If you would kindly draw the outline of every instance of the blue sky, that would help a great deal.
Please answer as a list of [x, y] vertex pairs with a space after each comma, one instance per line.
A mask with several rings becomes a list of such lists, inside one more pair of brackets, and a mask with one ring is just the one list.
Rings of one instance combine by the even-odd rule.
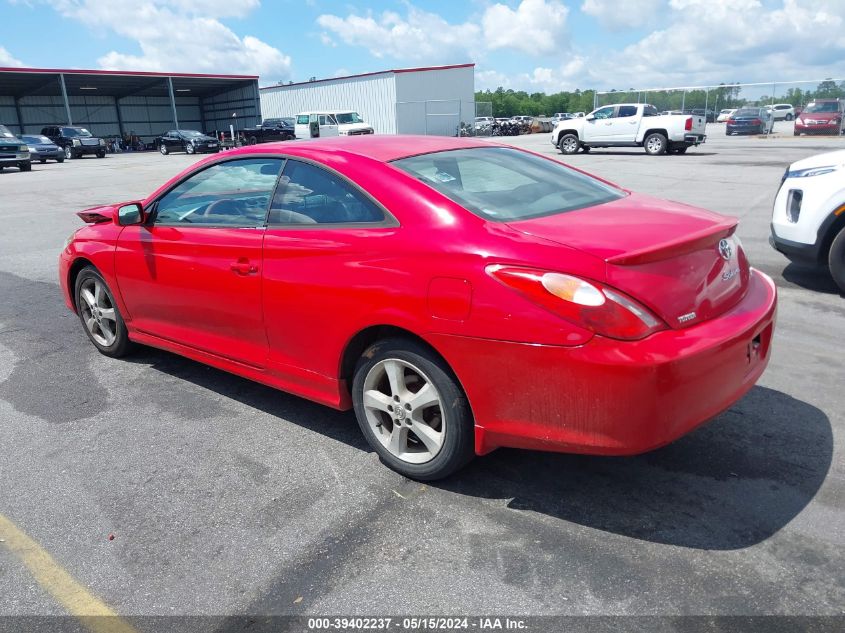
[[281, 80], [302, 80], [400, 67], [476, 62], [476, 88], [504, 87], [545, 92], [565, 89], [655, 87], [727, 82], [808, 79], [845, 76], [845, 0], [523, 0], [428, 2], [381, 0], [363, 3], [323, 0], [0, 0], [0, 65], [260, 74], [262, 86]]

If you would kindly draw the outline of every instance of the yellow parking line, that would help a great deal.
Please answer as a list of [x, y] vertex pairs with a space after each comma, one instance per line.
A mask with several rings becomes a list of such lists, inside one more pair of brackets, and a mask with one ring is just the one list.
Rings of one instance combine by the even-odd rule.
[[58, 564], [51, 555], [7, 518], [0, 513], [0, 539], [4, 540], [4, 545], [23, 562], [39, 585], [52, 595], [69, 613], [77, 618], [88, 629], [94, 633], [137, 633], [136, 629], [123, 620], [110, 607], [93, 595]]

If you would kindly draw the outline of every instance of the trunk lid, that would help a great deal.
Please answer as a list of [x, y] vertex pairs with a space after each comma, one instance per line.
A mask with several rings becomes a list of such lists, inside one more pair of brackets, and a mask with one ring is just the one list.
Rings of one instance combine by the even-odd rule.
[[[737, 304], [747, 289], [750, 272], [748, 262], [738, 240], [734, 235], [738, 220], [699, 209], [642, 195], [634, 194], [613, 202], [561, 214], [509, 223], [510, 227], [523, 233], [578, 249], [605, 261], [606, 277], [603, 281], [644, 304], [672, 328], [681, 329], [715, 317]], [[566, 273], [566, 266], [562, 263], [561, 271]]]

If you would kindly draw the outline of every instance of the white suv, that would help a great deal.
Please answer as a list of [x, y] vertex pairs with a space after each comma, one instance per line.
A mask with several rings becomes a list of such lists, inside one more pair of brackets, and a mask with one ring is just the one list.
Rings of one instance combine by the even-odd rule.
[[795, 117], [795, 112], [794, 107], [790, 104], [775, 104], [770, 106], [766, 106], [767, 109], [772, 112], [775, 121], [780, 120], [792, 121]]
[[814, 156], [792, 164], [787, 170], [776, 198], [773, 211], [771, 245], [793, 262], [817, 266], [828, 266], [833, 279], [845, 294], [845, 177], [845, 149]]

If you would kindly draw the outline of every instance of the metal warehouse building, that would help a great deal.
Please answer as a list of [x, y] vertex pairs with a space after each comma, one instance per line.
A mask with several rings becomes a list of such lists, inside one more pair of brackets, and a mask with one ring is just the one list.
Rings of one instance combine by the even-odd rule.
[[260, 89], [261, 109], [265, 117], [282, 117], [310, 111], [348, 109], [358, 112], [364, 120], [372, 125], [376, 133], [391, 134], [432, 134], [454, 136], [461, 122], [471, 123], [475, 116], [474, 83], [474, 63], [447, 66], [400, 69], [265, 87]]
[[122, 136], [134, 134], [146, 140], [174, 128], [195, 129], [211, 132], [228, 130], [231, 123], [240, 128], [260, 122], [260, 107], [258, 95], [258, 78], [254, 76], [238, 76], [119, 71], [15, 68], [0, 68], [0, 122], [16, 133], [39, 133], [44, 126], [55, 124], [84, 126], [97, 136]]

